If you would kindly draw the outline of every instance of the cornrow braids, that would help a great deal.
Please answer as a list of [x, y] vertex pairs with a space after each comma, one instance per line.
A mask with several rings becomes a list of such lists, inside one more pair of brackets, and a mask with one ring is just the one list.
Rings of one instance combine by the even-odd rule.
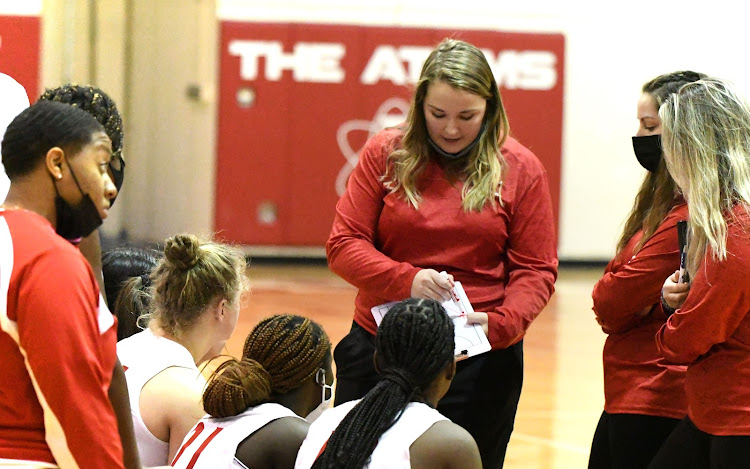
[[325, 448], [311, 467], [317, 469], [357, 469], [366, 467], [381, 436], [398, 421], [408, 404], [413, 401], [425, 402], [422, 392], [454, 358], [454, 326], [440, 303], [433, 300], [412, 298], [394, 305], [381, 322], [376, 337], [376, 352], [382, 377], [376, 386], [346, 415], [329, 439]]
[[213, 417], [221, 418], [238, 415], [247, 409], [267, 401], [275, 394], [284, 394], [300, 387], [322, 367], [330, 353], [331, 344], [327, 335], [320, 325], [304, 317], [293, 315], [276, 315], [260, 321], [246, 338], [241, 361], [231, 360], [222, 364], [210, 378], [203, 397], [205, 411]]

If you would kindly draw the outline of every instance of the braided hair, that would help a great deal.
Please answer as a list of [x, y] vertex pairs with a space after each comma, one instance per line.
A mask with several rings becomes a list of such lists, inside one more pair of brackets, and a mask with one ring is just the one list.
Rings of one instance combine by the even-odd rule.
[[413, 401], [425, 402], [422, 392], [454, 358], [454, 326], [442, 306], [434, 300], [412, 298], [394, 305], [385, 316], [379, 327], [376, 338], [376, 350], [381, 377], [378, 383], [346, 416], [331, 435], [325, 448], [311, 467], [315, 469], [357, 469], [366, 467], [381, 436], [398, 421], [408, 404]]
[[235, 416], [249, 408], [270, 401], [272, 395], [285, 394], [298, 388], [315, 375], [319, 369], [325, 366], [325, 361], [330, 355], [330, 340], [321, 326], [307, 318], [294, 315], [275, 315], [260, 322], [251, 332], [246, 339], [241, 360], [232, 359], [221, 364], [210, 378], [203, 395], [204, 410], [213, 417], [220, 418]]

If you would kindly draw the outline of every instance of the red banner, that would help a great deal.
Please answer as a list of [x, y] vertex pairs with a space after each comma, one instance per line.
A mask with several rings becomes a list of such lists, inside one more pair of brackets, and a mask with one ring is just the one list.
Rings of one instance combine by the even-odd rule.
[[512, 135], [537, 154], [547, 168], [556, 216], [559, 208], [563, 97], [564, 37], [560, 34], [538, 34], [410, 28], [301, 24], [275, 24], [223, 21], [221, 27], [220, 78], [215, 226], [224, 238], [245, 245], [323, 246], [329, 233], [337, 200], [367, 138], [387, 126], [403, 122], [409, 105], [411, 83], [415, 81], [429, 52], [445, 37], [457, 37], [482, 48], [493, 68], [510, 119]]
[[7, 74], [24, 86], [31, 102], [35, 101], [39, 94], [40, 42], [40, 18], [36, 16], [6, 16], [0, 15], [0, 72]]

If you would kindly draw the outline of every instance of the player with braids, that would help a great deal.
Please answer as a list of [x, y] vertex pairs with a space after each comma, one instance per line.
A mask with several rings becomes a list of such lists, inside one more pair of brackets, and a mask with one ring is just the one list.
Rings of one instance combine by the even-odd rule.
[[374, 388], [361, 399], [348, 402], [326, 411], [311, 425], [308, 436], [300, 449], [295, 468], [301, 469], [313, 468], [317, 469], [402, 468], [482, 468], [481, 459], [476, 443], [468, 432], [439, 413], [435, 408], [450, 386], [456, 370], [454, 358], [454, 325], [440, 304], [433, 300], [412, 298], [396, 304], [385, 316], [378, 329], [376, 340], [375, 364], [381, 378]]
[[235, 459], [248, 467], [293, 468], [298, 450], [307, 433], [309, 424], [302, 417], [310, 417], [312, 410], [326, 408], [332, 396], [333, 373], [330, 341], [321, 326], [304, 317], [292, 315], [275, 315], [262, 321], [251, 331], [246, 340], [241, 360], [231, 360], [223, 363], [210, 378], [203, 396], [204, 408], [208, 414], [188, 434], [172, 465], [177, 468], [211, 469], [235, 467]]
[[[85, 111], [94, 117], [103, 127], [112, 144], [112, 153], [108, 167], [109, 175], [119, 194], [124, 178], [124, 169], [125, 163], [122, 155], [123, 143], [123, 126], [121, 116], [114, 101], [104, 91], [89, 85], [66, 84], [55, 88], [48, 89], [40, 96], [39, 101], [50, 101], [68, 104]], [[131, 426], [129, 399], [123, 369], [118, 359], [115, 365], [109, 395], [118, 420], [118, 425], [124, 449], [126, 468], [139, 468], [140, 464]], [[102, 293], [107, 297], [102, 271], [102, 258], [100, 235], [97, 227], [87, 237], [67, 237], [76, 244], [92, 268]]]
[[167, 239], [162, 256], [151, 275], [151, 312], [140, 317], [148, 324], [147, 329], [118, 343], [118, 355], [125, 369], [134, 428], [141, 460], [145, 466], [166, 465], [173, 458], [186, 434], [202, 416], [201, 399], [205, 382], [196, 365], [221, 349], [236, 327], [241, 301], [241, 294], [246, 290], [245, 261], [244, 255], [233, 247], [185, 234]]
[[[119, 193], [124, 180], [124, 171], [125, 163], [123, 157], [123, 129], [122, 118], [114, 101], [104, 92], [98, 88], [88, 85], [66, 84], [59, 87], [48, 89], [39, 97], [39, 101], [53, 101], [71, 105], [89, 113], [103, 126], [112, 143], [112, 155], [108, 169], [110, 177]], [[97, 278], [101, 291], [105, 290], [102, 273], [101, 250], [101, 245], [98, 228], [89, 235], [80, 239], [70, 239], [78, 244], [81, 251], [91, 265]]]
[[104, 92], [98, 88], [88, 85], [67, 84], [56, 88], [48, 89], [38, 99], [61, 102], [72, 105], [86, 111], [97, 119], [102, 126], [112, 142], [112, 158], [109, 168], [110, 174], [117, 189], [120, 190], [124, 179], [124, 170], [125, 164], [122, 153], [123, 147], [123, 125], [121, 116], [114, 101]]
[[659, 106], [684, 85], [702, 79], [705, 75], [690, 71], [679, 71], [658, 76], [644, 84], [637, 108], [638, 130], [632, 139], [636, 158], [647, 171], [617, 246], [617, 253], [593, 289], [593, 308], [598, 322], [607, 336], [603, 353], [605, 405], [593, 438], [588, 467], [592, 469], [626, 468], [631, 469], [644, 469], [673, 429], [687, 412], [684, 366], [664, 363], [654, 341], [655, 334], [666, 321], [660, 302], [662, 281], [679, 266], [677, 223], [687, 219], [687, 206], [663, 160], [661, 142], [662, 124], [658, 114]]

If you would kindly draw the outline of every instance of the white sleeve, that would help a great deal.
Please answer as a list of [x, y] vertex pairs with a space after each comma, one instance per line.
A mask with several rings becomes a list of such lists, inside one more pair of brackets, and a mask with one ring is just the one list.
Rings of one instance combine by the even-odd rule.
[[[7, 75], [0, 73], [0, 102], [3, 106], [0, 106], [0, 142], [2, 142], [6, 128], [17, 115], [29, 106], [29, 100], [25, 89], [14, 79]], [[0, 203], [4, 201], [10, 186], [10, 182], [0, 161]]]

